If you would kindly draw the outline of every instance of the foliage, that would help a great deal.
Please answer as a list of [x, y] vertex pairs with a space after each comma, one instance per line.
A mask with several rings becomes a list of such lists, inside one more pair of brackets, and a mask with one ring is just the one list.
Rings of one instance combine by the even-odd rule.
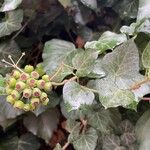
[[[14, 150], [31, 150], [45, 149], [64, 150], [68, 148], [78, 150], [128, 150], [148, 150], [150, 146], [149, 139], [149, 128], [150, 120], [149, 118], [150, 86], [150, 12], [149, 8], [150, 2], [147, 0], [57, 0], [25, 0], [5, 0], [0, 2], [0, 58], [2, 61], [0, 63], [0, 122], [0, 150], [6, 150], [11, 147]], [[32, 88], [29, 83], [28, 77], [33, 78], [36, 83]], [[31, 109], [27, 110], [26, 103], [33, 104]], [[17, 86], [18, 82], [23, 89], [18, 90]], [[26, 79], [20, 78], [25, 72]], [[31, 96], [25, 97], [25, 91]], [[47, 96], [43, 101], [42, 94]], [[14, 75], [14, 69], [19, 71]], [[36, 72], [38, 76], [32, 75]], [[19, 98], [16, 97], [19, 93]]]

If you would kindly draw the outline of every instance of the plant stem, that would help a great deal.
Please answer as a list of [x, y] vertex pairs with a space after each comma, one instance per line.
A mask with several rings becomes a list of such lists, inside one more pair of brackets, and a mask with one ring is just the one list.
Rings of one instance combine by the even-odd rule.
[[70, 81], [73, 81], [77, 79], [79, 77], [75, 76], [67, 80], [65, 80], [59, 83], [55, 82], [50, 82], [53, 84], [51, 85], [57, 86], [61, 86]]
[[99, 94], [100, 93], [96, 90], [89, 88], [85, 86], [81, 86], [82, 88], [92, 91], [94, 93], [95, 93]]
[[142, 84], [149, 82], [150, 82], [150, 78], [146, 77], [146, 78], [142, 80], [137, 83], [135, 83], [135, 84], [131, 86], [130, 90], [134, 90], [139, 88]]
[[70, 145], [69, 141], [67, 141], [67, 143], [61, 148], [64, 150]]

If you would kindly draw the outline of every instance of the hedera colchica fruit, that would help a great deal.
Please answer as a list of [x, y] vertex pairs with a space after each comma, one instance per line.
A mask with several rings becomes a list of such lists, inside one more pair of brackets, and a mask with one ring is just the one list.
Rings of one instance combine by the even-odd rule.
[[[33, 66], [29, 65], [27, 65], [22, 69], [17, 66], [14, 62], [10, 55], [8, 58], [11, 60], [12, 64], [4, 60], [2, 61], [5, 63], [15, 68], [9, 75], [6, 80], [6, 92], [7, 96], [6, 101], [10, 103], [14, 107], [19, 109], [23, 109], [25, 111], [31, 111], [37, 108], [40, 104], [43, 105], [47, 105], [49, 101], [48, 94], [45, 92], [50, 92], [52, 89], [52, 84], [50, 81], [49, 77], [44, 71], [42, 68], [41, 64], [39, 65], [35, 68]], [[24, 54], [20, 57], [22, 58], [22, 57]]]

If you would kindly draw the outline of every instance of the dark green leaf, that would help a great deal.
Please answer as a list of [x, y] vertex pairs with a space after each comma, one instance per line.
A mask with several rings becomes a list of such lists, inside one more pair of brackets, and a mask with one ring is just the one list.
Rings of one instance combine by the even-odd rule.
[[7, 36], [5, 35], [10, 35], [11, 33], [20, 29], [21, 27], [21, 23], [23, 20], [23, 11], [21, 10], [13, 10], [15, 11], [11, 11], [7, 13], [7, 19], [3, 22], [0, 23], [0, 37]]
[[5, 93], [5, 79], [1, 74], [0, 76], [0, 95], [4, 95]]
[[98, 53], [96, 52], [90, 51], [91, 50], [87, 51], [82, 51], [75, 55], [75, 56], [72, 61], [72, 63], [75, 69], [77, 70], [76, 73], [77, 76], [82, 77], [86, 76], [93, 70], [96, 58], [98, 57]]
[[119, 149], [120, 145], [120, 138], [117, 136], [113, 134], [111, 135], [106, 135], [103, 139], [103, 150], [120, 150], [122, 149]]
[[115, 11], [119, 13], [119, 14], [122, 19], [127, 18], [136, 18], [137, 17], [138, 7], [138, 1], [136, 0], [121, 0], [123, 1], [119, 1], [113, 6], [115, 7], [113, 7]]
[[37, 117], [35, 115], [31, 114], [28, 115], [28, 116], [24, 118], [24, 124], [27, 129], [35, 135], [37, 135], [37, 136], [42, 138], [43, 139], [48, 143], [48, 142], [50, 139], [53, 133], [53, 132], [57, 127], [57, 125], [59, 121], [59, 113], [57, 109], [51, 109], [49, 110], [45, 112], [44, 112]]
[[97, 7], [97, 0], [80, 0], [82, 3], [92, 9], [96, 9]]
[[0, 126], [4, 127], [3, 128], [4, 131], [7, 127], [8, 127], [12, 125], [12, 124], [16, 122], [16, 119], [7, 119], [2, 115], [0, 115]]
[[95, 129], [94, 128], [90, 128], [86, 130], [85, 133], [81, 133], [75, 141], [73, 141], [73, 145], [76, 150], [94, 150], [96, 146], [97, 142], [98, 136]]
[[115, 48], [118, 45], [126, 41], [127, 39], [125, 34], [117, 34], [109, 31], [105, 31], [107, 32], [104, 32], [101, 36], [98, 41], [87, 42], [85, 45], [85, 48], [88, 49], [94, 49], [98, 51], [99, 51], [100, 54], [104, 52], [109, 49], [111, 49], [111, 50]]
[[85, 104], [87, 105], [91, 105], [93, 103], [94, 99], [95, 96], [94, 96], [93, 92], [92, 92], [88, 89], [87, 88], [80, 85], [76, 82], [75, 81], [71, 81], [67, 83], [66, 83], [63, 88], [63, 95], [64, 103], [68, 103], [70, 105], [70, 109], [67, 111], [75, 110], [79, 108], [80, 108], [80, 106]]
[[7, 119], [12, 119], [23, 113], [23, 112], [15, 108], [7, 102], [6, 101], [6, 96], [0, 96], [0, 114], [4, 116], [2, 117], [5, 117]]
[[4, 141], [1, 141], [0, 146], [1, 148], [2, 146], [2, 150], [6, 150], [10, 149], [15, 150], [38, 150], [40, 147], [40, 145], [36, 137], [31, 134], [28, 133], [23, 135], [19, 138], [17, 136], [9, 138], [9, 136], [6, 140], [5, 138]]
[[59, 103], [60, 99], [57, 94], [53, 92], [49, 92], [48, 96], [49, 100], [49, 103], [45, 106], [41, 105], [35, 110], [32, 112], [37, 116], [38, 116], [42, 113], [51, 108], [53, 108]]
[[[67, 65], [72, 66], [72, 64], [66, 64], [67, 63], [66, 61], [67, 57], [72, 53], [70, 52], [76, 51], [75, 46], [71, 43], [66, 41], [55, 39], [54, 39], [45, 43], [44, 51], [42, 57], [43, 55], [43, 65], [46, 72], [48, 74], [52, 76], [57, 72], [57, 74], [59, 73], [64, 74], [63, 78], [67, 75], [72, 74], [72, 68], [71, 70], [69, 66], [67, 70], [63, 68], [65, 66], [63, 65], [64, 63]], [[62, 76], [61, 74], [61, 78], [59, 80], [62, 80]], [[57, 82], [59, 82], [58, 79], [57, 78]], [[63, 71], [61, 70], [64, 69]], [[60, 76], [59, 74], [58, 76]]]
[[10, 11], [16, 9], [18, 6], [19, 5], [21, 4], [22, 0], [4, 0], [4, 2], [1, 8], [0, 9], [1, 12]]
[[139, 150], [149, 150], [150, 144], [150, 139], [149, 141], [150, 137], [150, 133], [149, 135], [150, 131], [150, 110], [149, 110], [145, 112], [141, 117], [136, 124], [136, 134], [139, 144], [140, 142]]

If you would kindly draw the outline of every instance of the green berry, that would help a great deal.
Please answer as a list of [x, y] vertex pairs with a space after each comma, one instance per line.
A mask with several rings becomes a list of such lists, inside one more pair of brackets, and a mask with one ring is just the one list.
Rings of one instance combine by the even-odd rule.
[[8, 86], [6, 86], [6, 90], [5, 88], [7, 94], [10, 95], [8, 94], [12, 94], [10, 93], [14, 90], [12, 89]]
[[29, 104], [25, 104], [23, 108], [25, 112], [26, 111], [30, 111], [31, 109], [31, 105]]
[[38, 72], [34, 71], [31, 72], [31, 77], [35, 79], [38, 79], [40, 75], [39, 74]]
[[48, 97], [46, 100], [42, 102], [43, 105], [47, 105], [49, 101]]
[[29, 78], [27, 81], [27, 85], [30, 87], [35, 87], [37, 82], [34, 78]]
[[38, 88], [34, 88], [33, 91], [33, 96], [36, 97], [40, 97], [41, 95], [41, 90]]
[[24, 82], [20, 81], [19, 80], [16, 84], [15, 88], [17, 91], [21, 91], [21, 90], [25, 89], [26, 85]]
[[37, 107], [39, 105], [40, 101], [40, 99], [38, 98], [32, 98], [31, 100], [31, 104], [33, 107]]
[[13, 77], [11, 77], [8, 82], [9, 86], [13, 88], [15, 87], [16, 83], [16, 79]]
[[44, 92], [43, 91], [40, 97], [41, 102], [45, 101], [47, 98], [48, 97], [46, 93]]
[[38, 63], [40, 64], [37, 64], [35, 71], [37, 71], [39, 74], [41, 76], [45, 74], [45, 72], [43, 68], [42, 63]]
[[12, 75], [15, 79], [18, 79], [20, 76], [20, 72], [17, 70], [13, 70]]
[[21, 109], [25, 108], [24, 107], [24, 103], [20, 100], [19, 100], [15, 102], [13, 106], [16, 108]]
[[43, 89], [45, 85], [45, 81], [43, 80], [38, 80], [37, 83], [37, 87], [41, 89]]
[[23, 81], [27, 81], [25, 80], [29, 79], [30, 75], [26, 73], [22, 73], [20, 76], [20, 80]]
[[23, 90], [23, 97], [28, 98], [30, 98], [32, 95], [32, 90], [28, 88], [27, 88]]
[[52, 86], [51, 82], [47, 82], [44, 87], [44, 90], [48, 92], [52, 90]]
[[6, 101], [10, 103], [10, 104], [14, 104], [15, 103], [15, 99], [10, 95], [8, 97], [7, 95]]
[[26, 65], [24, 69], [25, 72], [27, 73], [31, 73], [34, 69], [34, 67], [30, 65]]
[[47, 75], [43, 75], [42, 78], [45, 82], [49, 82], [49, 76]]
[[20, 98], [20, 94], [17, 90], [13, 90], [11, 93], [11, 95], [14, 99], [18, 100]]

